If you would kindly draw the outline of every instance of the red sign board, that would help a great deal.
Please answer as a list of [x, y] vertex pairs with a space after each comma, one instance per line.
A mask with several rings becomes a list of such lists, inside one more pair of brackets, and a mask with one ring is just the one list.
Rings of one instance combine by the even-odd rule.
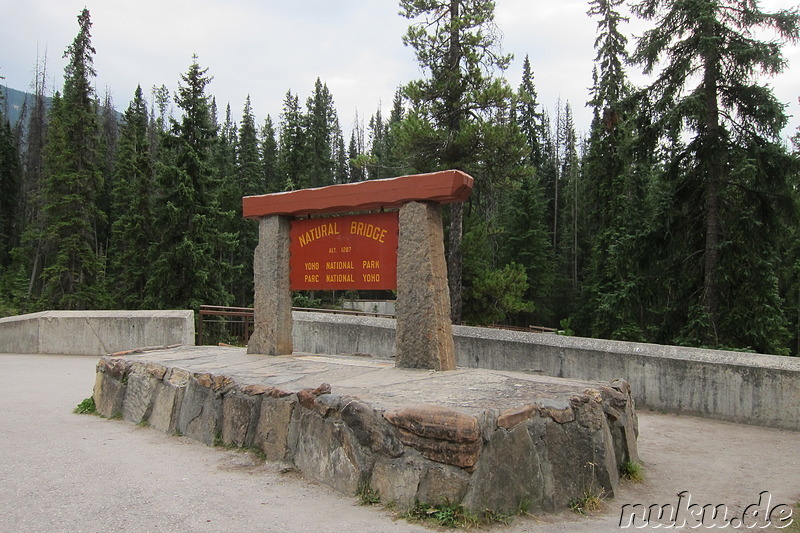
[[292, 221], [290, 235], [290, 285], [292, 290], [341, 290], [362, 289], [389, 290], [396, 289], [397, 279], [397, 255], [399, 224], [397, 211], [382, 213], [299, 220]]

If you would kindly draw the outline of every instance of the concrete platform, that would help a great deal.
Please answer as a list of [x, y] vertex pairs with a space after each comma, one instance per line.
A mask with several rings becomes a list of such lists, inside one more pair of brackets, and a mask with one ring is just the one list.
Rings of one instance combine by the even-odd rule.
[[210, 445], [219, 444], [259, 448], [270, 460], [287, 461], [307, 475], [348, 494], [370, 492], [402, 509], [419, 501], [428, 503], [457, 502], [474, 511], [510, 511], [525, 507], [537, 512], [562, 510], [570, 500], [592, 491], [612, 496], [618, 487], [620, 467], [624, 462], [638, 460], [636, 443], [637, 421], [629, 387], [625, 381], [599, 382], [569, 380], [516, 372], [470, 368], [444, 372], [395, 368], [392, 361], [367, 357], [303, 355], [270, 357], [247, 354], [244, 348], [184, 347], [102, 357], [98, 364], [94, 395], [100, 413], [108, 417], [120, 415], [134, 423], [144, 422], [161, 431], [180, 433]]

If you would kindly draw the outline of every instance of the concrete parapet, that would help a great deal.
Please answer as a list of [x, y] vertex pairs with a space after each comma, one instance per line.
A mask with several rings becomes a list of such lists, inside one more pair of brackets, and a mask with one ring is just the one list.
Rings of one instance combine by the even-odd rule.
[[390, 318], [368, 317], [354, 317], [348, 315], [293, 311], [293, 347], [299, 353], [330, 354], [369, 354], [374, 357], [387, 359], [395, 357], [395, 320]]
[[0, 353], [27, 353], [85, 355], [101, 355], [144, 347], [175, 345], [194, 345], [194, 314], [192, 310], [148, 311], [48, 311], [0, 319]]
[[[800, 430], [800, 358], [563, 336], [460, 326], [452, 326], [458, 366], [519, 371], [573, 379], [594, 380], [624, 379], [630, 384], [637, 406], [696, 415], [734, 422], [796, 430]], [[312, 353], [368, 353], [376, 357], [392, 358], [394, 352], [392, 319], [367, 318], [295, 312], [295, 345], [300, 350]]]

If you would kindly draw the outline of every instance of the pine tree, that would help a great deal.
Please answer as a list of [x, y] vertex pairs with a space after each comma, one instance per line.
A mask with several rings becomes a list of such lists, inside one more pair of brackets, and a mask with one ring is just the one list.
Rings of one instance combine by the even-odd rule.
[[305, 173], [306, 167], [304, 159], [305, 151], [305, 133], [303, 127], [303, 117], [299, 105], [297, 96], [287, 91], [284, 101], [280, 124], [279, 145], [279, 166], [281, 173], [282, 188], [286, 189], [301, 188], [305, 187]]
[[577, 135], [571, 105], [566, 103], [563, 115], [564, 123], [562, 130], [564, 134], [563, 147], [564, 158], [563, 156], [561, 175], [564, 181], [564, 198], [567, 209], [563, 210], [564, 217], [562, 227], [565, 235], [562, 240], [563, 254], [566, 259], [565, 263], [569, 265], [567, 275], [570, 280], [573, 294], [577, 294], [579, 281], [579, 272], [581, 268], [582, 252], [581, 248], [584, 226], [582, 222], [583, 208], [583, 185], [581, 165]]
[[158, 308], [197, 308], [202, 304], [213, 303], [219, 305], [229, 305], [233, 297], [226, 288], [232, 276], [232, 270], [227, 260], [235, 243], [235, 236], [225, 230], [235, 215], [221, 208], [220, 192], [222, 188], [212, 163], [218, 141], [218, 134], [212, 113], [212, 106], [204, 91], [210, 79], [194, 57], [192, 65], [182, 77], [183, 85], [179, 85], [176, 103], [182, 114], [180, 121], [171, 120], [171, 132], [165, 134], [162, 144], [161, 157], [156, 166], [157, 188], [160, 194], [156, 199], [154, 213], [156, 241], [151, 258], [151, 275], [146, 288], [148, 305]]
[[276, 140], [275, 131], [271, 117], [267, 115], [264, 125], [260, 131], [260, 155], [262, 163], [262, 172], [260, 185], [262, 193], [271, 193], [283, 190], [279, 177], [278, 158], [278, 145]]
[[349, 182], [349, 166], [348, 153], [344, 141], [344, 135], [340, 124], [337, 118], [334, 134], [334, 179], [335, 183], [345, 183]]
[[47, 264], [43, 271], [42, 306], [66, 309], [87, 309], [104, 305], [103, 288], [104, 258], [98, 236], [98, 228], [103, 223], [104, 215], [97, 204], [103, 189], [102, 162], [99, 152], [100, 132], [95, 95], [90, 79], [96, 75], [93, 65], [94, 48], [91, 43], [91, 24], [89, 11], [85, 8], [78, 17], [80, 31], [65, 53], [68, 63], [65, 68], [63, 96], [55, 97], [50, 114], [44, 186], [44, 237], [50, 252]]
[[220, 125], [217, 120], [216, 105], [215, 101], [212, 97], [211, 113], [212, 117], [212, 126], [218, 133], [215, 137], [212, 150], [213, 156], [210, 164], [220, 188], [221, 208], [230, 211], [238, 210], [240, 204], [241, 182], [237, 163], [238, 135], [237, 125], [233, 118], [230, 104], [226, 104], [225, 121]]
[[762, 12], [755, 2], [744, 0], [704, 0], [676, 3], [665, 0], [643, 0], [634, 6], [635, 13], [648, 20], [657, 19], [656, 26], [641, 37], [634, 58], [648, 74], [664, 64], [647, 90], [653, 95], [657, 127], [665, 139], [681, 126], [688, 143], [678, 145], [669, 159], [662, 188], [674, 191], [676, 204], [664, 215], [671, 235], [681, 235], [681, 242], [671, 243], [676, 261], [669, 270], [682, 274], [679, 298], [684, 301], [665, 326], [678, 342], [716, 346], [749, 346], [762, 351], [780, 351], [786, 334], [776, 280], [775, 242], [764, 238], [775, 234], [781, 224], [780, 207], [790, 204], [789, 159], [778, 138], [787, 118], [769, 87], [758, 83], [757, 76], [777, 74], [785, 67], [779, 43], [759, 41], [755, 36], [766, 30], [774, 30], [779, 38], [796, 41], [800, 16], [796, 11]]
[[522, 81], [517, 92], [513, 119], [525, 136], [529, 150], [528, 162], [536, 169], [542, 165], [542, 141], [543, 131], [542, 116], [538, 109], [538, 95], [534, 84], [534, 80], [529, 57], [526, 55], [523, 65]]
[[[503, 80], [491, 76], [493, 69], [504, 70], [510, 62], [510, 56], [499, 53], [494, 23], [494, 2], [485, 0], [400, 0], [401, 16], [419, 21], [410, 26], [404, 37], [404, 43], [414, 49], [418, 62], [428, 75], [426, 79], [414, 81], [404, 87], [404, 93], [411, 102], [412, 110], [399, 137], [405, 154], [414, 154], [418, 171], [449, 168], [467, 170], [470, 161], [480, 157], [473, 148], [479, 144], [480, 128], [474, 126], [489, 121], [494, 108], [506, 106], [512, 93]], [[462, 294], [462, 268], [461, 243], [463, 228], [463, 204], [451, 205], [448, 256], [448, 272], [451, 302], [451, 317], [454, 323], [461, 322]]]
[[387, 177], [393, 177], [407, 174], [411, 172], [403, 165], [402, 158], [398, 152], [400, 143], [398, 139], [400, 132], [402, 122], [405, 117], [405, 110], [402, 89], [398, 88], [393, 99], [393, 105], [388, 119], [385, 145], [384, 166], [386, 170]]
[[22, 207], [21, 218], [22, 244], [18, 253], [19, 261], [25, 264], [22, 268], [28, 273], [27, 289], [25, 293], [23, 310], [27, 311], [41, 292], [41, 280], [40, 276], [46, 252], [44, 233], [44, 222], [42, 213], [45, 147], [47, 135], [47, 111], [45, 105], [46, 79], [47, 79], [46, 58], [39, 60], [38, 53], [33, 84], [34, 90], [31, 105], [26, 99], [25, 112], [20, 120], [25, 122], [26, 140], [22, 149]]
[[317, 78], [311, 97], [307, 98], [305, 120], [305, 176], [301, 183], [303, 187], [317, 187], [334, 184], [334, 134], [338, 121], [335, 110], [332, 96], [326, 85]]
[[234, 295], [234, 299], [237, 305], [244, 306], [251, 304], [253, 296], [253, 254], [258, 241], [258, 225], [241, 217], [241, 200], [243, 196], [261, 194], [265, 192], [261, 187], [263, 166], [259, 153], [258, 138], [249, 95], [248, 94], [245, 104], [239, 128], [236, 155], [236, 174], [238, 187], [232, 196], [237, 205], [234, 211], [239, 215], [234, 218], [234, 231], [239, 235], [239, 242], [234, 252], [232, 263], [238, 268], [236, 278], [232, 279], [231, 291]]
[[349, 168], [348, 175], [349, 182], [359, 182], [368, 179], [367, 164], [368, 156], [367, 158], [364, 136], [364, 128], [356, 112], [356, 115], [348, 147], [348, 164]]
[[8, 119], [4, 113], [4, 101], [2, 92], [0, 92], [0, 274], [4, 267], [9, 267], [11, 260], [10, 251], [19, 244], [20, 234], [21, 196], [20, 161], [18, 144]]
[[154, 190], [154, 170], [150, 152], [149, 115], [142, 89], [138, 86], [123, 118], [114, 170], [115, 176], [112, 194], [112, 211], [114, 215], [109, 253], [109, 271], [110, 285], [114, 291], [112, 295], [115, 304], [127, 309], [141, 309], [144, 305], [146, 294], [145, 290], [150, 274], [150, 252], [154, 230], [152, 218], [152, 201]]
[[236, 154], [236, 171], [239, 188], [239, 196], [263, 194], [263, 189], [261, 183], [261, 170], [262, 164], [260, 158], [257, 131], [251, 105], [250, 97], [248, 94], [245, 104], [238, 132], [238, 138]]
[[619, 25], [627, 20], [617, 12], [622, 0], [592, 0], [589, 14], [598, 18], [598, 35], [595, 42], [596, 54], [595, 81], [589, 103], [594, 110], [584, 167], [585, 171], [591, 235], [593, 245], [586, 289], [585, 327], [595, 336], [640, 341], [649, 340], [645, 334], [644, 309], [646, 301], [645, 272], [643, 266], [647, 264], [648, 244], [646, 223], [649, 219], [643, 178], [649, 175], [644, 168], [637, 168], [633, 144], [636, 132], [633, 92], [624, 67], [629, 60], [626, 37], [620, 32]]
[[101, 169], [103, 176], [103, 189], [98, 200], [98, 204], [102, 212], [106, 214], [106, 218], [98, 229], [98, 239], [102, 246], [107, 250], [110, 237], [114, 214], [111, 210], [111, 197], [115, 179], [114, 167], [117, 156], [117, 148], [120, 127], [110, 92], [106, 91], [100, 111], [100, 141]]
[[368, 123], [369, 139], [369, 164], [371, 171], [372, 177], [377, 178], [388, 177], [383, 174], [382, 167], [385, 153], [386, 129], [379, 104], [378, 108]]

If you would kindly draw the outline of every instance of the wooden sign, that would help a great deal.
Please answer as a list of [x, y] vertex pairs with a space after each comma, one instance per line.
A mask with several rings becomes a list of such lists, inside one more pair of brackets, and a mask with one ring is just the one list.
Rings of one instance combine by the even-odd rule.
[[397, 256], [399, 224], [397, 211], [382, 213], [298, 220], [291, 221], [290, 240], [290, 289], [295, 290], [392, 290], [397, 288]]

